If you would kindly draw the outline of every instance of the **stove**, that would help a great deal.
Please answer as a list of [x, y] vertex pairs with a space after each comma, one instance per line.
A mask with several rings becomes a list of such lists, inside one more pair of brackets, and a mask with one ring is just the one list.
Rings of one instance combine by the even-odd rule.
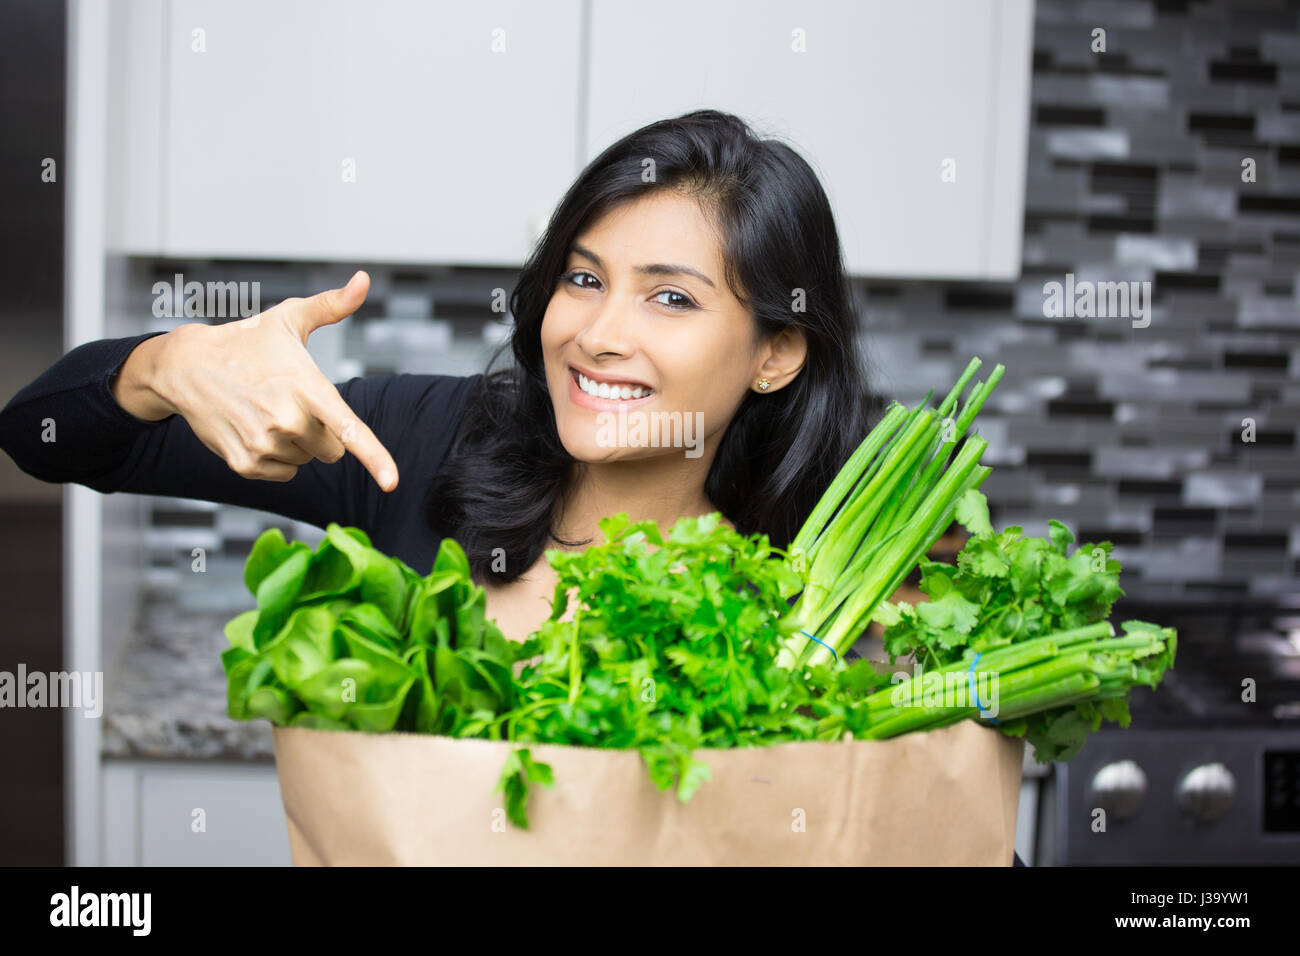
[[1178, 628], [1176, 665], [1157, 689], [1135, 688], [1129, 703], [1133, 721], [1126, 730], [1106, 722], [1072, 761], [1057, 764], [1044, 789], [1038, 823], [1040, 849], [1036, 865], [1300, 864], [1300, 611], [1285, 603], [1269, 606], [1217, 605], [1143, 606], [1124, 600], [1111, 622], [1138, 617]]

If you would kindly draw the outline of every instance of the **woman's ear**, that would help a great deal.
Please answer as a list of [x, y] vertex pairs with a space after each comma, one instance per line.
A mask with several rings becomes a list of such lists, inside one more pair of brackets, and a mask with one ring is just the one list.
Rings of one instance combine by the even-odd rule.
[[[807, 355], [807, 341], [802, 327], [790, 324], [769, 339], [760, 354], [762, 360], [750, 388], [764, 394], [768, 394], [792, 382], [804, 365]], [[760, 387], [763, 380], [768, 383], [767, 387]]]

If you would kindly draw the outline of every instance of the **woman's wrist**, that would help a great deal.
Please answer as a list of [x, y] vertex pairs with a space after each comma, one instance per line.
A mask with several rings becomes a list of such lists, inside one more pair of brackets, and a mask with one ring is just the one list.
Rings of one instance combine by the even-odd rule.
[[133, 348], [109, 384], [114, 398], [123, 409], [136, 418], [152, 422], [161, 421], [179, 412], [161, 387], [167, 365], [166, 356], [178, 337], [194, 322], [166, 333], [146, 339]]

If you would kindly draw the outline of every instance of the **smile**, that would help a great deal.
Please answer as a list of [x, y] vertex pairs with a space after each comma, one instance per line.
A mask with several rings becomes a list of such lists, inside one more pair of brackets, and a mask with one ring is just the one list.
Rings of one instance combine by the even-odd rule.
[[571, 376], [581, 391], [587, 395], [601, 399], [618, 401], [643, 399], [653, 394], [654, 390], [639, 383], [611, 381], [597, 381], [570, 367]]

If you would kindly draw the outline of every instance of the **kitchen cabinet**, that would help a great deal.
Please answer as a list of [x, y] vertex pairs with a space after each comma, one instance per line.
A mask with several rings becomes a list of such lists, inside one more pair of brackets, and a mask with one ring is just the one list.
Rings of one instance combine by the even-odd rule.
[[579, 0], [430, 4], [396, 0], [288, 0], [279, 3], [131, 0], [113, 7], [109, 245], [110, 252], [181, 257], [497, 265], [522, 263], [538, 230], [571, 180], [576, 162], [580, 24]]
[[227, 761], [194, 762], [106, 759], [103, 765], [103, 864], [111, 866], [291, 866], [286, 822], [274, 765]]
[[1032, 46], [1032, 0], [914, 0], [908, 3], [771, 0], [700, 3], [696, 0], [661, 0], [650, 18], [641, 7], [610, 0], [593, 0], [584, 159], [647, 122], [707, 106], [729, 111], [791, 143], [814, 167], [831, 200], [849, 272], [860, 275], [1011, 280], [1019, 276]]
[[911, 3], [781, 0], [664, 0], [650, 17], [642, 7], [613, 0], [426, 4], [407, 0], [254, 3], [250, 0], [124, 0], [110, 9], [108, 251], [127, 255], [518, 266], [579, 169], [618, 137], [648, 122], [707, 106], [727, 110], [790, 142], [813, 164], [831, 200], [851, 274], [914, 278], [1011, 279], [1019, 275], [1032, 39], [1032, 0], [921, 0]]

